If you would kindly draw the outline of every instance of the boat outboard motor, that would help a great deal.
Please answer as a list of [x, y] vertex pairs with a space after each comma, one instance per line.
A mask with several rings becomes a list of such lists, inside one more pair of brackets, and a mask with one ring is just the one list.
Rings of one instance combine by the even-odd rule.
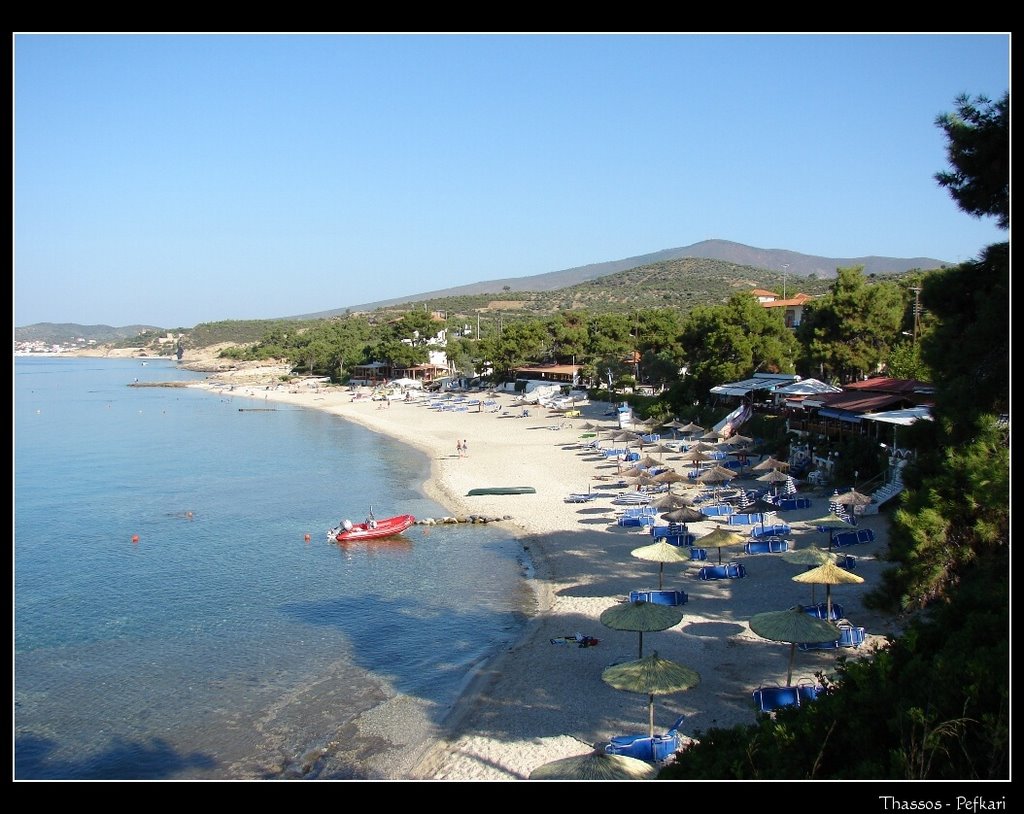
[[342, 525], [345, 531], [352, 531], [353, 527], [352, 521], [346, 518]]

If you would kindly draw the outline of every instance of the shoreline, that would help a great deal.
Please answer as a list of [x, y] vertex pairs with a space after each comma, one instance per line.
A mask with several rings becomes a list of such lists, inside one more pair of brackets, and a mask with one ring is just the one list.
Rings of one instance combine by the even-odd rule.
[[[534, 405], [529, 419], [510, 408], [511, 394], [498, 395], [498, 412], [440, 412], [416, 403], [353, 400], [351, 389], [283, 384], [275, 368], [213, 372], [206, 381], [188, 383], [221, 394], [324, 410], [413, 447], [429, 456], [430, 472], [423, 494], [456, 515], [509, 516], [502, 524], [522, 546], [533, 573], [526, 580], [537, 607], [514, 643], [474, 667], [456, 701], [429, 728], [424, 742], [406, 745], [409, 750], [382, 780], [488, 781], [526, 779], [534, 768], [553, 760], [585, 754], [617, 734], [647, 730], [646, 697], [615, 691], [601, 681], [601, 672], [607, 665], [637, 658], [637, 633], [604, 628], [598, 618], [603, 611], [627, 599], [629, 591], [657, 588], [658, 566], [630, 556], [630, 550], [651, 543], [650, 533], [617, 526], [611, 488], [587, 504], [567, 503], [567, 494], [609, 485], [594, 478], [615, 472], [615, 466], [579, 447], [580, 425], [588, 420], [611, 428], [604, 404], [590, 404], [580, 418], [569, 421]], [[755, 723], [757, 713], [749, 693], [760, 685], [785, 684], [790, 647], [760, 639], [746, 625], [752, 614], [808, 602], [809, 587], [790, 582], [800, 568], [771, 555], [747, 555], [725, 550], [722, 559], [743, 562], [749, 573], [745, 580], [697, 581], [697, 564], [665, 565], [665, 587], [685, 590], [689, 597], [680, 626], [643, 637], [644, 649], [696, 669], [702, 681], [693, 691], [655, 698], [656, 729], [661, 731], [682, 714], [686, 736], [711, 728]], [[860, 526], [875, 530], [876, 542], [851, 548], [865, 584], [836, 586], [832, 600], [844, 605], [852, 624], [865, 627], [869, 638], [861, 649], [797, 652], [793, 683], [834, 667], [837, 654], [855, 658], [897, 631], [895, 621], [862, 608], [858, 596], [878, 581], [888, 522], [882, 514], [862, 518]], [[794, 524], [792, 537], [798, 546], [821, 545], [826, 538], [796, 522], [827, 514], [827, 497], [815, 497], [809, 511], [780, 513], [779, 519]], [[467, 497], [471, 487], [533, 484], [536, 495]], [[600, 646], [588, 648], [553, 646], [549, 640], [579, 632], [600, 639]], [[711, 520], [689, 524], [698, 538], [717, 527]], [[462, 437], [469, 440], [467, 457], [458, 457], [453, 446]], [[669, 453], [663, 463], [685, 472], [685, 466]]]

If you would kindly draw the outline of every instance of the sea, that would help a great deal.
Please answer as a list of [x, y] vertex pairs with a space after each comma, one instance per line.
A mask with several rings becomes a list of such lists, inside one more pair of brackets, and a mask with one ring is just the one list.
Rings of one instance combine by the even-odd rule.
[[328, 541], [327, 530], [341, 520], [409, 513], [423, 519], [450, 514], [421, 491], [430, 471], [427, 455], [326, 412], [221, 395], [199, 388], [149, 385], [204, 379], [172, 360], [20, 356], [14, 358], [13, 730], [15, 780], [214, 780], [383, 779], [412, 754], [415, 740], [440, 723], [479, 666], [516, 640], [532, 612], [531, 569], [522, 546], [501, 524], [417, 525], [390, 541], [344, 545]]

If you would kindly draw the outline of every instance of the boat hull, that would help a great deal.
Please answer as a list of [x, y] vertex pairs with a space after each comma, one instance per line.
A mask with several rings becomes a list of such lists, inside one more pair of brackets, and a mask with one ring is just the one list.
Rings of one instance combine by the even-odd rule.
[[407, 514], [379, 520], [374, 527], [367, 523], [354, 524], [351, 530], [342, 530], [336, 535], [335, 540], [340, 543], [347, 542], [357, 542], [387, 538], [400, 534], [412, 526], [417, 521], [413, 515]]
[[536, 488], [528, 486], [510, 486], [508, 487], [488, 487], [471, 489], [467, 494], [469, 496], [492, 495], [536, 494]]

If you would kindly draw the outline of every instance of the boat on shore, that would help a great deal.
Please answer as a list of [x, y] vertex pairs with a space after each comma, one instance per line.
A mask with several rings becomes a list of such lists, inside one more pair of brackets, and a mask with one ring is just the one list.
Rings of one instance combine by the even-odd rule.
[[503, 487], [485, 487], [470, 489], [467, 494], [469, 496], [494, 495], [536, 494], [536, 488], [529, 486], [505, 486]]
[[354, 524], [349, 520], [344, 520], [340, 526], [329, 531], [327, 537], [339, 543], [364, 541], [392, 537], [402, 533], [415, 524], [416, 519], [411, 513], [378, 520], [371, 516], [362, 523]]

